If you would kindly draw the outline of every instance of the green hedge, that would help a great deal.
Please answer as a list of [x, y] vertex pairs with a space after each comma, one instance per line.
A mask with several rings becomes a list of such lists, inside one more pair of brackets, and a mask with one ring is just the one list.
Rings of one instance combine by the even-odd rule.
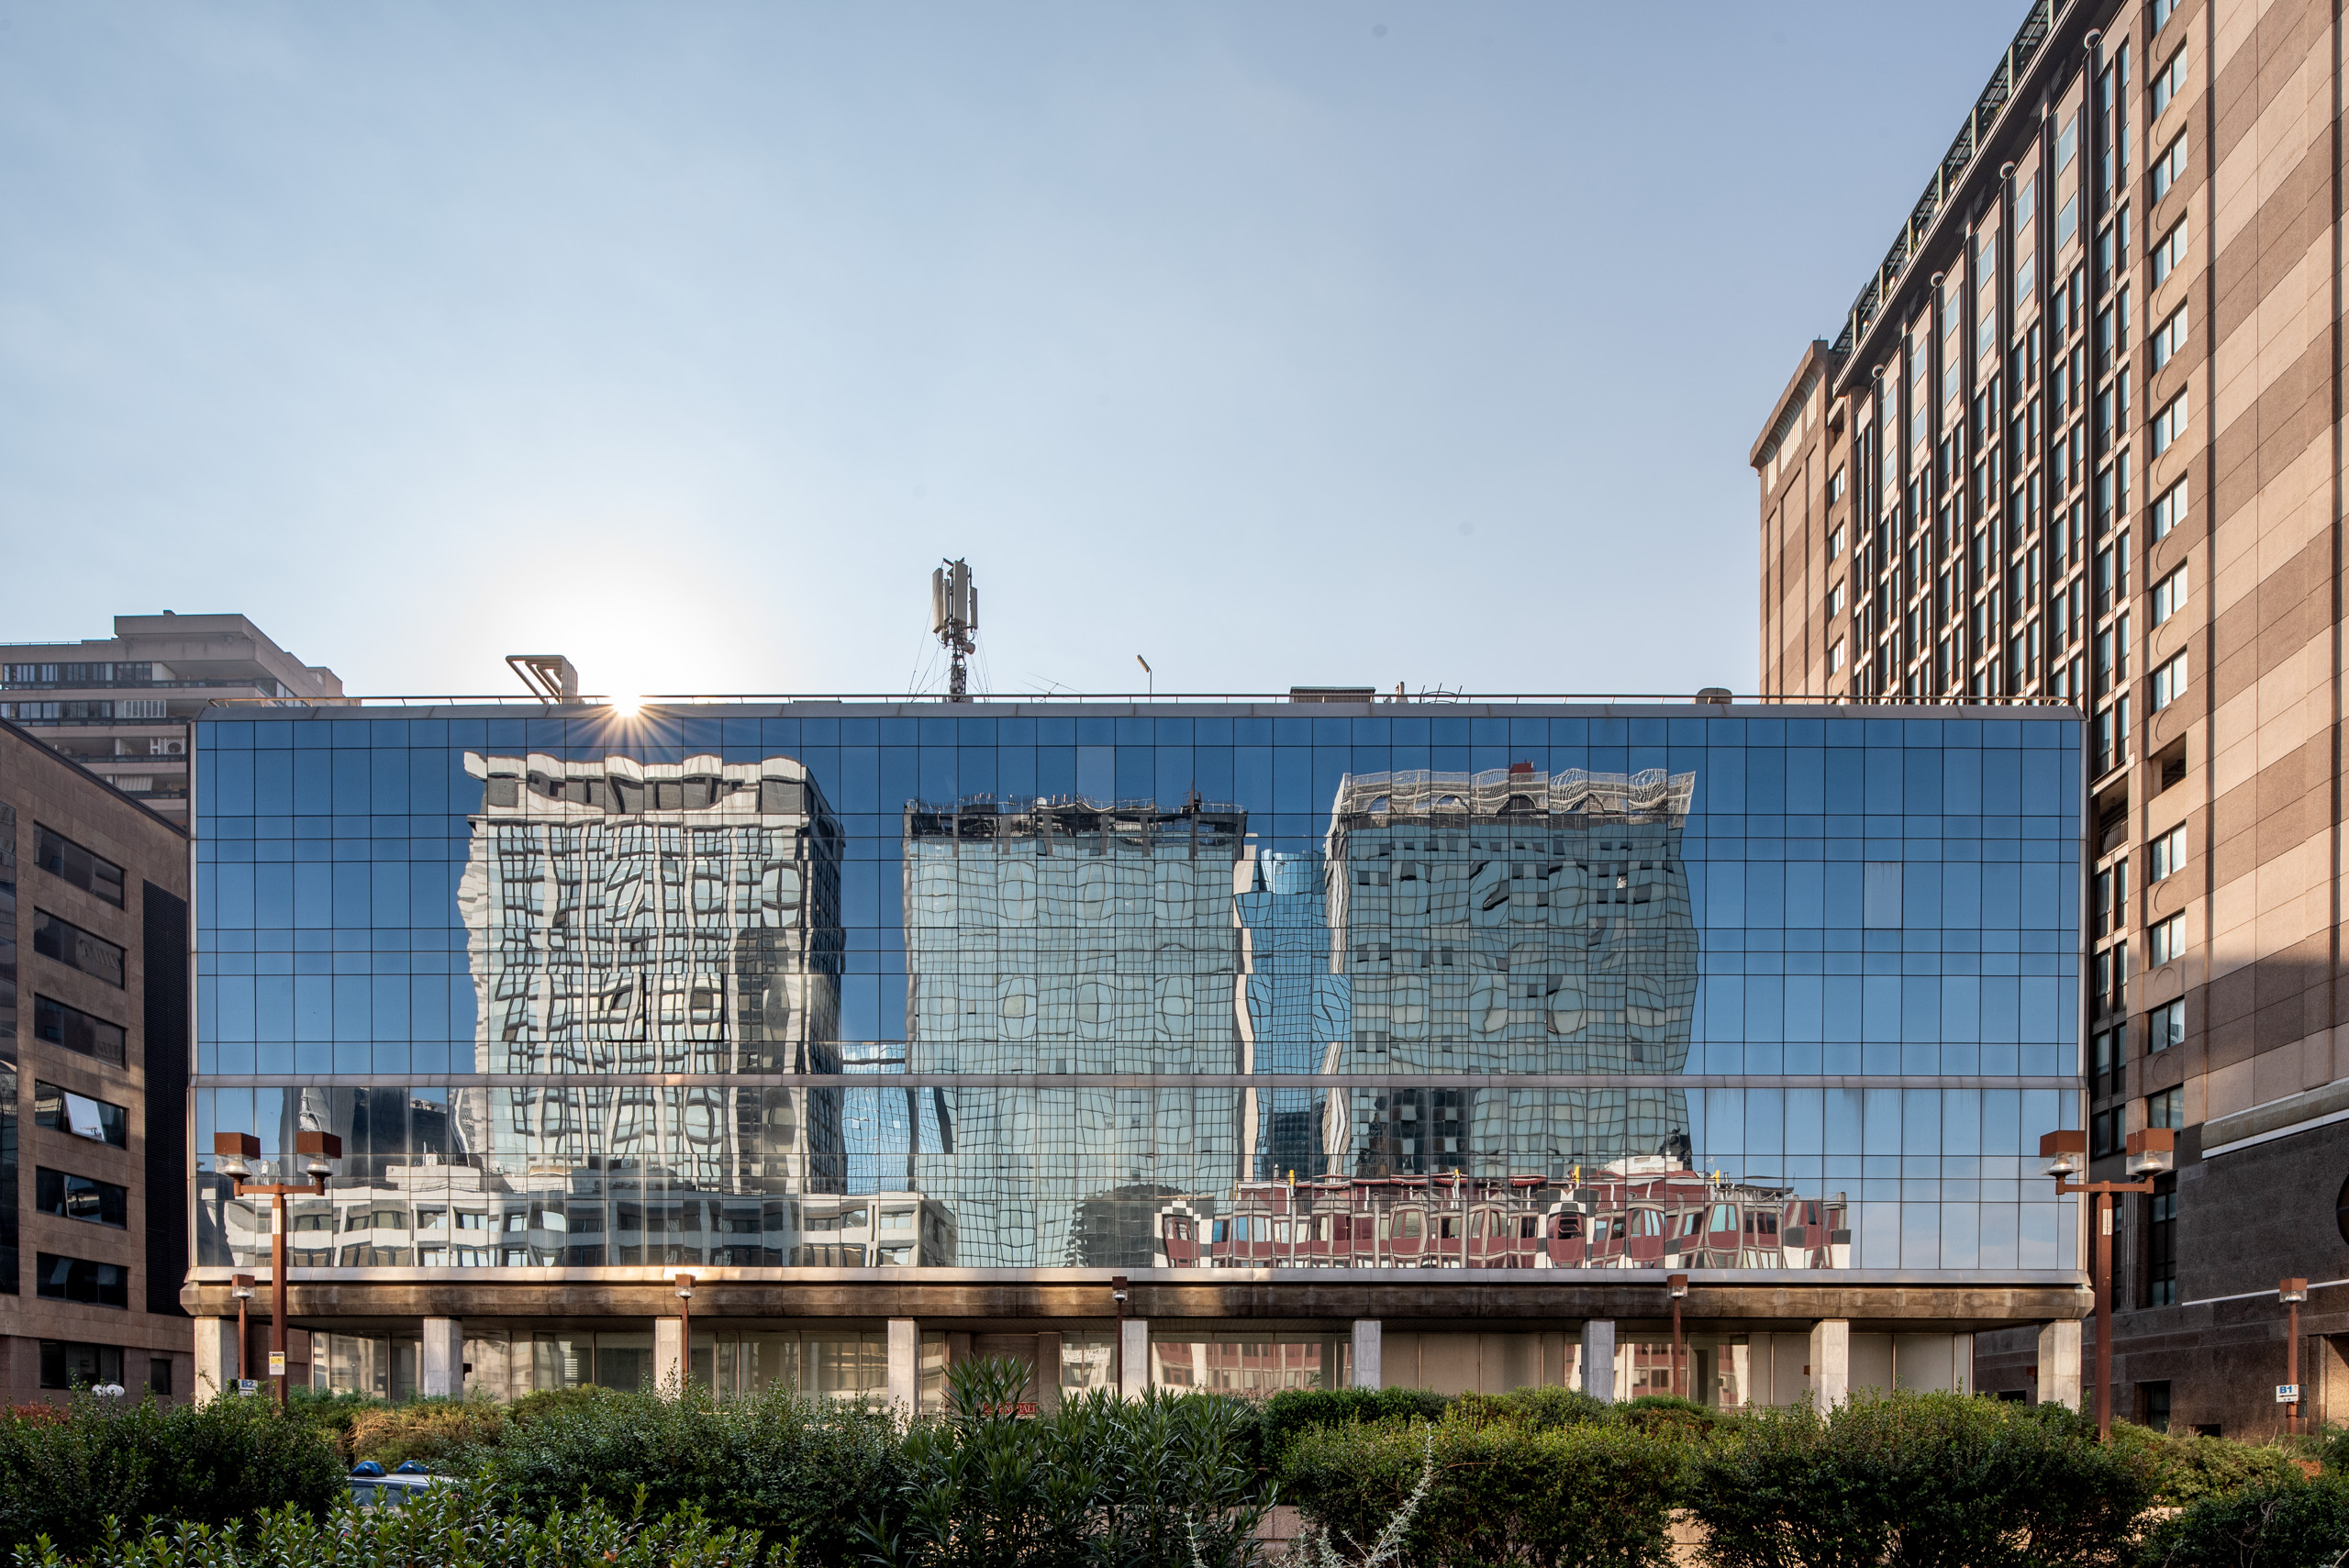
[[1684, 1496], [1691, 1448], [1685, 1440], [1615, 1420], [1555, 1420], [1544, 1425], [1536, 1401], [1531, 1418], [1493, 1399], [1431, 1424], [1400, 1419], [1308, 1430], [1292, 1440], [1282, 1474], [1283, 1494], [1300, 1507], [1315, 1534], [1359, 1558], [1404, 1509], [1426, 1475], [1426, 1487], [1399, 1541], [1399, 1562], [1433, 1568], [1475, 1568], [1508, 1562], [1540, 1568], [1655, 1568], [1668, 1562], [1670, 1516]]
[[1947, 1393], [1856, 1398], [1821, 1417], [1810, 1405], [1748, 1413], [1698, 1451], [1690, 1499], [1691, 1511], [1707, 1530], [1709, 1558], [1719, 1568], [1842, 1568], [1849, 1564], [1895, 1563], [1920, 1568], [2048, 1568], [2048, 1564], [2101, 1568], [2125, 1562], [2133, 1524], [2154, 1496], [2155, 1465], [2143, 1451], [2096, 1443], [2093, 1424], [2059, 1404], [2032, 1407]]
[[2349, 1484], [2334, 1476], [2312, 1482], [2295, 1476], [2203, 1496], [2167, 1518], [2157, 1520], [2147, 1532], [2141, 1555], [2144, 1568], [2329, 1568], [2349, 1547]]
[[[347, 1504], [320, 1519], [294, 1507], [256, 1515], [240, 1528], [203, 1522], [155, 1532], [106, 1529], [96, 1543], [95, 1562], [112, 1568], [758, 1568], [769, 1556], [744, 1532], [716, 1528], [689, 1509], [649, 1522], [596, 1503], [540, 1518], [511, 1512], [487, 1490], [453, 1487], [429, 1491], [404, 1507], [355, 1510]], [[12, 1556], [15, 1568], [64, 1568], [80, 1555], [44, 1540], [18, 1546]]]
[[103, 1514], [112, 1514], [134, 1527], [150, 1518], [213, 1526], [289, 1505], [309, 1516], [323, 1514], [345, 1490], [345, 1468], [329, 1437], [297, 1416], [281, 1416], [268, 1400], [226, 1398], [200, 1407], [160, 1406], [151, 1396], [136, 1402], [75, 1392], [62, 1407], [24, 1407], [0, 1418], [0, 1541], [22, 1543], [45, 1536], [69, 1555], [86, 1552], [100, 1540]]
[[863, 1404], [812, 1400], [778, 1389], [718, 1403], [697, 1388], [679, 1395], [566, 1392], [518, 1401], [495, 1433], [448, 1451], [435, 1467], [474, 1475], [495, 1485], [517, 1507], [537, 1516], [588, 1497], [622, 1511], [640, 1507], [656, 1516], [690, 1505], [724, 1524], [755, 1529], [774, 1542], [801, 1541], [812, 1562], [847, 1562], [859, 1511], [868, 1500], [895, 1490], [905, 1463], [898, 1429], [887, 1413]]
[[865, 1500], [869, 1512], [858, 1533], [861, 1554], [877, 1568], [1248, 1568], [1261, 1554], [1254, 1534], [1268, 1502], [1252, 1466], [1253, 1411], [1230, 1398], [1155, 1391], [1130, 1402], [1098, 1390], [1068, 1398], [1056, 1413], [1032, 1417], [1014, 1414], [1029, 1370], [1010, 1360], [983, 1359], [951, 1369], [943, 1419], [917, 1423], [906, 1437], [903, 1472], [888, 1495]]

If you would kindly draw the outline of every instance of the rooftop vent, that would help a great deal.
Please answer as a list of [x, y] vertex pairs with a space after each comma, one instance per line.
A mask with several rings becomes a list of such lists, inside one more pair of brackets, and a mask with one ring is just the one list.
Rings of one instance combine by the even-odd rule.
[[1708, 686], [1699, 690], [1693, 700], [1698, 703], [1714, 703], [1726, 706], [1733, 702], [1733, 695], [1730, 689], [1717, 686]]
[[1369, 686], [1292, 686], [1288, 700], [1294, 703], [1372, 703], [1375, 697], [1375, 688]]

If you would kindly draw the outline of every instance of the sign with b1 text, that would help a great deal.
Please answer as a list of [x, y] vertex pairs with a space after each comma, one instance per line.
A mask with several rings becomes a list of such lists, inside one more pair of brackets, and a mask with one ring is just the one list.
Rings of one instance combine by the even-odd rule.
[[2299, 1385], [2292, 1384], [2276, 1385], [2276, 1403], [2298, 1403], [2300, 1397]]

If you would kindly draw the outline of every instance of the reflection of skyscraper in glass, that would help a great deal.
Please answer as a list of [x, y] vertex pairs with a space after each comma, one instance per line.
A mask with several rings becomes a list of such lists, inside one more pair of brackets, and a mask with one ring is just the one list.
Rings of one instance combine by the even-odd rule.
[[676, 1183], [715, 1190], [839, 1191], [842, 1152], [837, 1091], [589, 1087], [603, 1073], [836, 1073], [841, 960], [839, 830], [806, 768], [787, 757], [738, 764], [702, 755], [674, 763], [466, 754], [465, 768], [484, 784], [459, 895], [477, 998], [476, 1072], [576, 1075], [581, 1090], [465, 1090], [453, 1112], [463, 1150], [477, 1157], [520, 1156], [539, 1169], [623, 1159], [668, 1171]]
[[[1346, 976], [1334, 962], [1329, 936], [1325, 861], [1318, 854], [1259, 853], [1251, 846], [1236, 884], [1246, 986], [1241, 1070], [1249, 1073], [1301, 1074], [1332, 1071], [1350, 1028]], [[1331, 1150], [1342, 1157], [1346, 1144], [1342, 1101], [1309, 1089], [1248, 1089], [1242, 1109], [1242, 1177], [1264, 1180], [1326, 1173]]]
[[[1523, 763], [1474, 774], [1418, 772], [1347, 776], [1340, 784], [1328, 840], [1330, 939], [1336, 963], [1351, 979], [1352, 1032], [1345, 1067], [1351, 1072], [1475, 1076], [1503, 1073], [1677, 1075], [1687, 1065], [1698, 977], [1698, 940], [1679, 840], [1694, 792], [1694, 774], [1542, 773]], [[1354, 1168], [1365, 1173], [1545, 1171], [1662, 1152], [1689, 1127], [1685, 1090], [1631, 1087], [1356, 1091], [1352, 1114]]]
[[[1230, 1073], [1241, 1066], [1240, 942], [1232, 902], [1245, 819], [1232, 807], [971, 801], [953, 807], [910, 805], [904, 815], [903, 865], [907, 977], [907, 1069], [918, 1073]], [[966, 1266], [1148, 1263], [1152, 1212], [1166, 1195], [1220, 1191], [1235, 1175], [1236, 1090], [963, 1085], [938, 1089], [910, 1162], [917, 1185], [953, 1212], [960, 1262]]]

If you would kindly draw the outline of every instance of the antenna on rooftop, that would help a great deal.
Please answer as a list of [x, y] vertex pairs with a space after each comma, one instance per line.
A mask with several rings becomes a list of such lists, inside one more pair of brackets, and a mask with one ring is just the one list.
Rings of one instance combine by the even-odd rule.
[[974, 635], [977, 628], [977, 597], [970, 569], [964, 560], [958, 559], [942, 562], [932, 573], [932, 629], [951, 655], [950, 701], [968, 701], [967, 657], [974, 651]]

